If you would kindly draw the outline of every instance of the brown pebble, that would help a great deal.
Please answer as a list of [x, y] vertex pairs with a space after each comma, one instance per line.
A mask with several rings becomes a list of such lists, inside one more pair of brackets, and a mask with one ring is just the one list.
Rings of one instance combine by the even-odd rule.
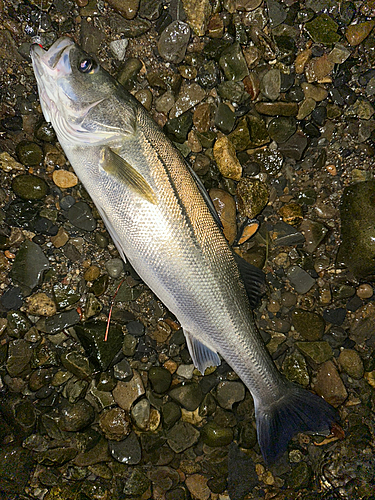
[[229, 193], [221, 189], [214, 188], [209, 191], [210, 197], [213, 203], [221, 221], [223, 226], [223, 231], [225, 236], [229, 243], [229, 245], [233, 243], [237, 233], [236, 218], [236, 207], [234, 199]]
[[335, 366], [332, 361], [327, 361], [321, 365], [317, 374], [316, 382], [314, 385], [314, 390], [318, 395], [323, 397], [330, 404], [336, 407], [342, 404], [346, 399], [348, 395], [345, 387]]
[[249, 95], [251, 100], [256, 100], [260, 92], [260, 81], [259, 77], [254, 71], [250, 71], [248, 75], [243, 79], [244, 88], [245, 90]]
[[358, 288], [356, 292], [357, 296], [362, 299], [366, 299], [372, 297], [373, 293], [374, 293], [373, 288], [370, 284], [361, 284]]
[[208, 131], [210, 127], [212, 118], [211, 106], [207, 102], [202, 104], [198, 105], [194, 112], [193, 117], [193, 122], [195, 127], [198, 132], [204, 133]]
[[67, 232], [62, 228], [64, 227], [60, 227], [56, 235], [51, 237], [51, 242], [54, 246], [56, 248], [60, 248], [64, 246], [68, 241], [69, 240], [69, 236]]
[[259, 222], [252, 222], [244, 227], [242, 233], [242, 234], [238, 242], [239, 246], [240, 245], [244, 243], [251, 237], [256, 233], [259, 227]]
[[114, 408], [104, 411], [100, 416], [99, 421], [99, 425], [106, 438], [112, 440], [116, 441], [120, 441], [124, 439], [131, 431], [131, 427], [130, 418], [124, 410], [120, 408]]
[[89, 267], [84, 274], [84, 279], [87, 281], [92, 281], [96, 280], [99, 276], [100, 274], [100, 270], [98, 266], [94, 265], [93, 265]]
[[337, 170], [335, 165], [334, 164], [333, 164], [326, 165], [326, 169], [330, 175], [335, 176], [337, 175]]
[[317, 81], [318, 82], [324, 81], [325, 78], [330, 74], [334, 67], [334, 63], [332, 62], [327, 54], [322, 55], [324, 56], [314, 58], [306, 65], [305, 72], [306, 79], [310, 83]]
[[55, 170], [52, 175], [53, 181], [56, 185], [62, 189], [65, 189], [73, 187], [77, 185], [78, 181], [78, 179], [76, 175], [72, 172], [71, 172], [64, 170]]
[[343, 349], [340, 353], [338, 361], [342, 370], [346, 372], [349, 376], [355, 379], [361, 379], [364, 374], [364, 368], [362, 360], [357, 351], [350, 349]]
[[310, 49], [306, 49], [301, 52], [297, 54], [295, 61], [295, 70], [296, 74], [301, 74], [304, 72], [307, 62], [311, 59], [312, 55], [312, 50]]
[[348, 26], [347, 30], [345, 34], [346, 38], [351, 46], [356, 46], [360, 44], [364, 40], [365, 40], [372, 30], [375, 25], [375, 20], [373, 20]]
[[54, 300], [44, 293], [43, 292], [39, 292], [27, 298], [27, 312], [32, 315], [41, 316], [46, 316], [44, 317], [52, 316], [56, 314], [57, 308]]

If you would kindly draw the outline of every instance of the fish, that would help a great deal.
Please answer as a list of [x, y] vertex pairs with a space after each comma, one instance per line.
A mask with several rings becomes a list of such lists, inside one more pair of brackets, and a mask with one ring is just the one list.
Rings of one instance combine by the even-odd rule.
[[269, 465], [277, 461], [286, 450], [290, 439], [299, 432], [328, 434], [332, 426], [339, 422], [338, 412], [321, 397], [287, 380], [274, 364], [255, 325], [252, 310], [259, 300], [264, 282], [264, 272], [237, 256], [224, 237], [220, 221], [202, 182], [141, 104], [101, 67], [95, 58], [84, 51], [69, 37], [61, 37], [47, 50], [36, 44], [31, 45], [31, 56], [42, 110], [46, 121], [51, 123], [67, 158], [96, 206], [121, 257], [130, 263], [145, 283], [175, 316], [183, 328], [188, 348], [195, 367], [203, 374], [208, 367], [220, 365], [222, 357], [239, 376], [253, 397], [258, 441], [265, 463]]

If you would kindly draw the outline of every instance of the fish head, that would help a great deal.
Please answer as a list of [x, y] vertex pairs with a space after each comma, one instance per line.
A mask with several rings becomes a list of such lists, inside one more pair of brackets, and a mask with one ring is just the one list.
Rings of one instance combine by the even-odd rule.
[[84, 51], [69, 37], [64, 37], [57, 40], [47, 51], [37, 44], [33, 44], [30, 52], [34, 71], [37, 82], [40, 101], [43, 113], [47, 122], [51, 122], [57, 134], [59, 141], [67, 143], [85, 143], [94, 144], [101, 141], [111, 139], [111, 132], [107, 130], [101, 130], [101, 120], [98, 111], [98, 105], [107, 100], [116, 93], [119, 85], [99, 64], [95, 58]]

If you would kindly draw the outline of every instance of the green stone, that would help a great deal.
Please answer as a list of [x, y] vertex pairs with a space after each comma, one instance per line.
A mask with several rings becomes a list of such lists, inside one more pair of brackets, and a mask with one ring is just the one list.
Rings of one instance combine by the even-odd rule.
[[243, 81], [224, 81], [218, 85], [217, 88], [218, 93], [222, 99], [229, 100], [227, 101], [233, 102], [240, 103], [245, 95], [244, 86]]
[[18, 311], [9, 311], [7, 314], [7, 332], [10, 337], [17, 338], [22, 338], [25, 334], [31, 327], [31, 323], [27, 317], [22, 313]]
[[225, 49], [227, 49], [231, 46], [231, 42], [229, 40], [215, 39], [211, 39], [205, 46], [203, 50], [203, 54], [208, 60], [212, 59], [218, 62], [219, 62], [221, 55]]
[[237, 186], [238, 209], [241, 215], [245, 216], [251, 219], [260, 213], [267, 204], [269, 195], [268, 188], [265, 183], [262, 183], [259, 179], [255, 179], [247, 177], [242, 177]]
[[15, 177], [12, 182], [12, 188], [15, 193], [20, 197], [25, 200], [39, 200], [45, 197], [48, 192], [48, 186], [44, 180], [34, 175], [26, 174], [22, 174]]
[[165, 368], [161, 367], [152, 367], [149, 371], [149, 379], [152, 388], [156, 393], [161, 394], [165, 392], [169, 389], [172, 379], [171, 373]]
[[81, 295], [70, 285], [65, 285], [60, 282], [58, 282], [53, 285], [53, 292], [54, 296], [57, 306], [58, 310], [61, 310], [69, 306], [74, 304], [81, 299]]
[[104, 274], [94, 281], [92, 287], [91, 285], [90, 292], [91, 292], [97, 297], [101, 295], [106, 291], [108, 284], [109, 278], [107, 274]]
[[283, 372], [287, 379], [293, 382], [299, 383], [301, 385], [305, 387], [309, 384], [309, 377], [307, 365], [306, 361], [302, 354], [296, 351], [290, 355], [286, 357], [283, 363]]
[[43, 274], [49, 267], [49, 261], [43, 252], [39, 245], [38, 245], [32, 241], [26, 240], [19, 248], [13, 263], [13, 266], [11, 272], [11, 277], [16, 284], [20, 285], [26, 295], [31, 293], [34, 288], [41, 283]]
[[75, 327], [76, 333], [88, 356], [93, 365], [97, 367], [103, 371], [107, 370], [110, 364], [119, 351], [121, 350], [123, 341], [123, 333], [120, 327], [112, 323], [109, 329], [107, 342], [104, 340], [107, 326], [107, 322], [93, 322], [89, 322], [81, 323]]
[[251, 143], [250, 146], [252, 148], [256, 148], [264, 145], [270, 142], [270, 138], [264, 120], [254, 115], [247, 115], [246, 117], [248, 125]]
[[19, 160], [23, 165], [28, 166], [37, 166], [42, 162], [43, 158], [43, 151], [39, 145], [33, 142], [26, 141], [22, 141], [17, 144], [16, 151]]
[[234, 43], [222, 52], [219, 63], [224, 73], [227, 80], [236, 81], [240, 81], [244, 79], [249, 73], [248, 68], [239, 43]]
[[292, 490], [296, 490], [307, 487], [310, 481], [312, 475], [312, 471], [310, 466], [305, 462], [301, 461], [292, 470], [288, 477], [288, 485]]
[[201, 431], [201, 435], [203, 442], [209, 446], [214, 447], [225, 446], [229, 444], [233, 439], [233, 430], [228, 427], [220, 427], [214, 422], [209, 422], [203, 427]]
[[323, 13], [319, 15], [311, 21], [305, 24], [305, 28], [309, 35], [315, 43], [332, 44], [340, 40], [340, 35], [337, 33], [338, 25], [328, 14]]
[[219, 130], [225, 134], [229, 134], [233, 128], [236, 118], [234, 111], [226, 104], [220, 103], [217, 110], [215, 117], [215, 125]]
[[229, 134], [229, 138], [232, 143], [237, 151], [244, 151], [250, 147], [251, 143], [250, 134], [246, 118], [244, 116], [238, 123], [238, 124], [234, 131]]
[[164, 131], [169, 138], [173, 141], [182, 144], [187, 139], [187, 135], [193, 124], [193, 117], [191, 112], [187, 111], [181, 115], [168, 121], [164, 127]]
[[180, 408], [175, 402], [169, 401], [162, 406], [161, 409], [163, 421], [163, 427], [167, 430], [173, 427], [173, 426], [181, 417], [181, 410]]
[[323, 334], [324, 334], [325, 324], [323, 317], [315, 313], [301, 309], [295, 309], [292, 314], [292, 323], [296, 331], [302, 336], [304, 340], [311, 341], [316, 341], [322, 338]]
[[202, 401], [204, 396], [201, 388], [199, 384], [194, 382], [192, 383], [188, 383], [184, 385], [177, 386], [171, 389], [169, 393], [172, 399], [173, 399], [187, 410], [190, 411], [194, 411], [198, 408]]
[[369, 180], [369, 181], [353, 184], [345, 188], [342, 196], [340, 208], [341, 222], [341, 244], [337, 258], [338, 262], [346, 265], [356, 278], [363, 279], [375, 280], [374, 260], [375, 256], [375, 180]]
[[321, 364], [328, 360], [332, 358], [333, 354], [332, 349], [329, 343], [325, 341], [318, 341], [316, 342], [296, 342], [296, 345], [302, 354], [306, 356], [316, 363]]
[[56, 141], [56, 135], [53, 128], [51, 124], [43, 121], [36, 130], [35, 133], [35, 137], [39, 140], [46, 142], [53, 143]]
[[89, 360], [84, 356], [81, 353], [74, 351], [68, 353], [64, 353], [61, 357], [61, 361], [64, 367], [76, 376], [81, 379], [86, 379], [91, 375], [92, 371], [89, 364]]
[[249, 156], [251, 160], [259, 164], [260, 164], [261, 170], [273, 176], [278, 173], [281, 168], [283, 164], [284, 160], [283, 155], [279, 151], [275, 150], [263, 149], [256, 152]]
[[123, 492], [126, 498], [133, 498], [137, 497], [137, 498], [142, 496], [150, 486], [150, 482], [146, 475], [138, 468], [133, 468], [135, 469], [130, 469], [126, 472], [125, 483], [124, 487]]
[[130, 357], [134, 355], [137, 345], [137, 340], [133, 335], [127, 334], [124, 338], [122, 349], [123, 354]]
[[297, 128], [295, 118], [291, 117], [286, 117], [280, 116], [274, 118], [269, 122], [268, 127], [268, 133], [271, 139], [278, 143], [286, 142], [295, 132]]
[[142, 67], [142, 63], [139, 59], [132, 57], [126, 59], [124, 66], [121, 71], [117, 78], [118, 82], [122, 85], [128, 90], [132, 89], [134, 87], [137, 76]]

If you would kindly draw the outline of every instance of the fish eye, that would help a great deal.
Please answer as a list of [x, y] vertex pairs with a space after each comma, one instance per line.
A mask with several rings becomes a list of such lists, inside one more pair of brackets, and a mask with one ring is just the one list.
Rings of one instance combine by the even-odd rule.
[[94, 73], [98, 66], [97, 62], [92, 58], [90, 57], [84, 57], [78, 64], [78, 69], [81, 73], [90, 74]]

